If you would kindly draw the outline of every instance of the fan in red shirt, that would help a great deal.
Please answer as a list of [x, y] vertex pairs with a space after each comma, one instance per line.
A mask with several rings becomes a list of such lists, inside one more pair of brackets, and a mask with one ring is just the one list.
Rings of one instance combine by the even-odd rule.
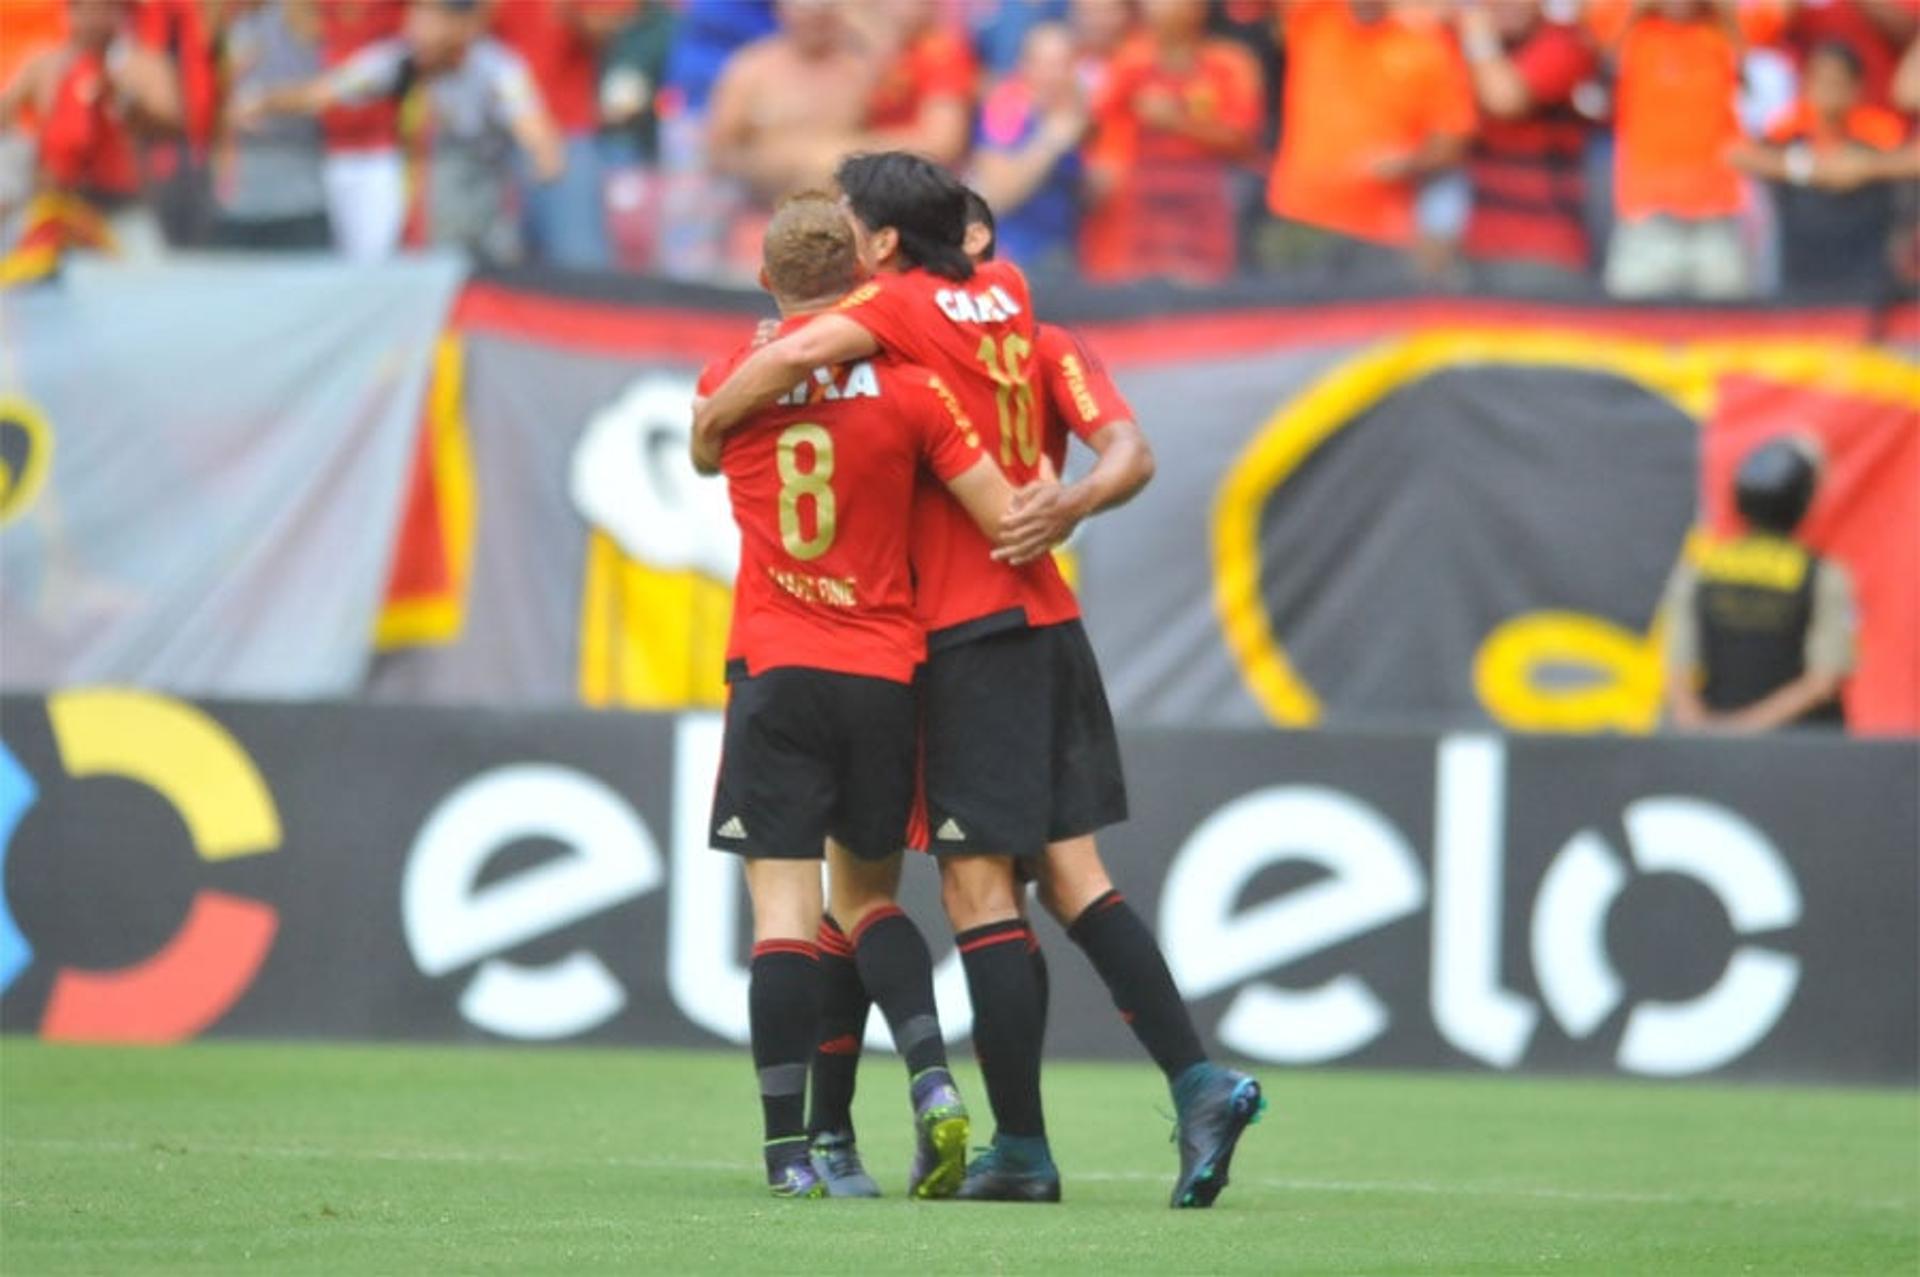
[[[334, 240], [343, 256], [352, 261], [373, 261], [390, 257], [399, 249], [406, 217], [408, 176], [400, 147], [399, 98], [390, 96], [362, 103], [329, 105], [320, 117], [326, 149], [323, 177]], [[400, 35], [405, 22], [406, 0], [329, 0], [309, 6], [317, 25], [322, 63], [329, 71], [339, 68], [368, 46]]]
[[[695, 436], [695, 468], [724, 471], [742, 543], [730, 653], [725, 739], [710, 828], [711, 846], [743, 855], [756, 924], [749, 997], [754, 1060], [762, 1095], [769, 1186], [779, 1196], [824, 1196], [830, 1185], [814, 1165], [802, 1111], [809, 1061], [818, 1039], [819, 961], [812, 942], [823, 917], [818, 860], [825, 851], [851, 954], [907, 1062], [918, 1144], [909, 1189], [915, 1197], [950, 1197], [961, 1182], [970, 1127], [950, 1074], [933, 998], [931, 960], [924, 938], [892, 899], [915, 788], [917, 716], [912, 676], [925, 642], [914, 615], [904, 529], [923, 463], [985, 529], [998, 526], [1012, 491], [982, 448], [978, 433], [936, 376], [915, 366], [864, 359], [805, 371], [775, 403], [762, 406], [728, 437]], [[763, 276], [791, 327], [840, 299], [858, 278], [853, 228], [830, 197], [790, 199], [776, 214], [765, 236]], [[700, 389], [711, 389], [747, 356], [744, 352], [706, 371]]]

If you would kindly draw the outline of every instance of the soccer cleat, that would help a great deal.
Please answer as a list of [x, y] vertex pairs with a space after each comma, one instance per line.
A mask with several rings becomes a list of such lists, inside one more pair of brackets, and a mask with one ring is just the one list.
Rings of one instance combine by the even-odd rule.
[[916, 1149], [909, 1177], [908, 1194], [922, 1200], [953, 1197], [965, 1174], [965, 1157], [970, 1131], [969, 1116], [947, 1069], [932, 1067], [914, 1078], [912, 1084], [915, 1114]]
[[969, 1165], [957, 1195], [958, 1200], [1045, 1203], [1058, 1203], [1061, 1199], [1061, 1179], [1043, 1137], [1011, 1137], [996, 1135], [994, 1143]]
[[804, 1136], [771, 1141], [764, 1147], [769, 1188], [776, 1197], [802, 1199], [820, 1198], [828, 1194], [828, 1186], [825, 1180], [815, 1172], [810, 1162], [807, 1142]]
[[1246, 1128], [1257, 1121], [1267, 1105], [1257, 1081], [1244, 1074], [1205, 1061], [1192, 1067], [1177, 1080], [1174, 1090], [1181, 1171], [1170, 1201], [1174, 1208], [1209, 1208], [1228, 1183], [1230, 1163], [1240, 1137]]
[[837, 1198], [877, 1198], [882, 1195], [879, 1187], [863, 1166], [851, 1131], [819, 1132], [813, 1137], [810, 1149], [810, 1165], [815, 1175], [825, 1183], [827, 1196]]

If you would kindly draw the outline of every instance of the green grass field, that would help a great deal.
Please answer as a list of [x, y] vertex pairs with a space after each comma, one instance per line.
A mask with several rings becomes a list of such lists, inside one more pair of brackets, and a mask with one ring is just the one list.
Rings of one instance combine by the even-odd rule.
[[1068, 1200], [1058, 1208], [906, 1202], [898, 1194], [909, 1146], [900, 1068], [890, 1056], [870, 1059], [857, 1111], [870, 1166], [894, 1197], [880, 1202], [775, 1202], [758, 1186], [757, 1113], [745, 1054], [209, 1044], [166, 1050], [63, 1048], [13, 1038], [0, 1043], [0, 1269], [7, 1273], [250, 1270], [281, 1272], [914, 1272], [1178, 1273], [1915, 1272], [1920, 1266], [1920, 1107], [1912, 1094], [1268, 1071], [1272, 1112], [1243, 1142], [1232, 1186], [1211, 1213], [1166, 1209], [1174, 1160], [1158, 1077], [1144, 1067], [1050, 1064], [1046, 1092]]

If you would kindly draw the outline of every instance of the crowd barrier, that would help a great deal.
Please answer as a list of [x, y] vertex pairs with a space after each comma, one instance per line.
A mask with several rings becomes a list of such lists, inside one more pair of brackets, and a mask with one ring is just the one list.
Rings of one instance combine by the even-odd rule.
[[[1211, 1044], [1267, 1064], [1780, 1079], [1857, 1084], [1913, 1083], [1920, 988], [1920, 743], [1819, 740], [1753, 741], [1167, 729], [1124, 733], [1135, 817], [1103, 839], [1116, 880], [1156, 932]], [[7, 893], [0, 919], [0, 1029], [62, 1040], [170, 1042], [201, 1036], [719, 1045], [746, 1041], [748, 919], [737, 866], [704, 837], [720, 732], [713, 716], [182, 700], [149, 691], [79, 687], [0, 700], [0, 847]], [[1048, 1051], [1059, 1056], [1134, 1058], [1136, 1049], [1087, 965], [1054, 925], [1041, 925], [1054, 981]], [[935, 943], [942, 1019], [956, 1041], [970, 1028], [963, 979], [938, 915], [932, 866], [909, 864], [907, 902]]]

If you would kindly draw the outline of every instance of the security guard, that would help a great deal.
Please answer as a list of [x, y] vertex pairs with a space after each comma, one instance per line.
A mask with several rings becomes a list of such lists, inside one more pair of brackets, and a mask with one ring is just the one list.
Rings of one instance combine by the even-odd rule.
[[1813, 500], [1824, 459], [1817, 443], [1805, 437], [1769, 442], [1747, 456], [1735, 475], [1736, 507], [1750, 530], [1738, 538], [1708, 542], [1680, 562], [1666, 595], [1668, 700], [1672, 725], [1682, 729], [1756, 733], [1785, 728], [1845, 728], [1841, 689], [1855, 662], [1855, 615], [1850, 577], [1839, 563], [1814, 554], [1793, 537]]

